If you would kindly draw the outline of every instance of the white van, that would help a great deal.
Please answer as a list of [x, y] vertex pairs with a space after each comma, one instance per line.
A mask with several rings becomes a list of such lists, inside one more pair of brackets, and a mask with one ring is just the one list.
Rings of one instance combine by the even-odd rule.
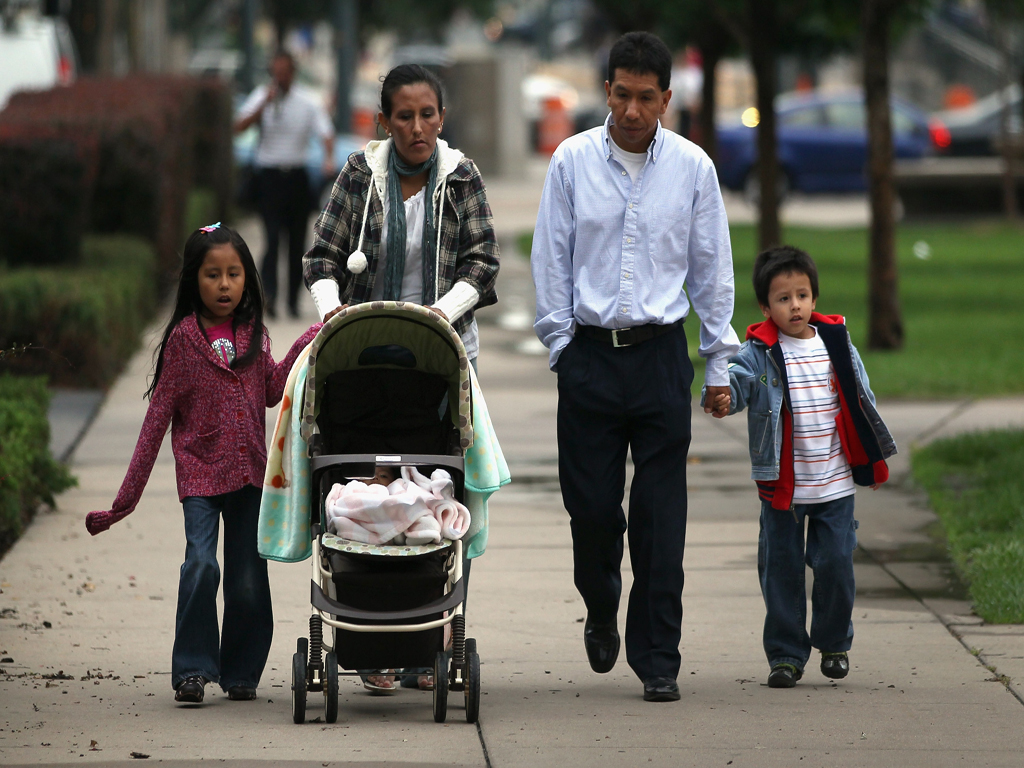
[[12, 14], [0, 14], [0, 109], [4, 108], [13, 92], [27, 90], [42, 90], [71, 83], [76, 77], [78, 68], [74, 44], [68, 25], [63, 18], [37, 15], [28, 13]]

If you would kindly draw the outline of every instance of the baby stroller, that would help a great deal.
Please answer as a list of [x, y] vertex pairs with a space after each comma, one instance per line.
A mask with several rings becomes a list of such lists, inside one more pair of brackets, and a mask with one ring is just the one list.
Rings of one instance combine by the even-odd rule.
[[[310, 459], [310, 529], [313, 545], [309, 638], [299, 637], [292, 667], [292, 710], [294, 723], [304, 723], [308, 691], [323, 691], [325, 722], [337, 721], [339, 675], [370, 669], [433, 668], [433, 715], [436, 722], [445, 722], [449, 690], [464, 693], [466, 721], [476, 723], [480, 698], [480, 663], [475, 640], [465, 636], [462, 540], [412, 546], [369, 545], [342, 539], [327, 531], [324, 502], [333, 484], [373, 476], [377, 466], [411, 466], [427, 474], [441, 467], [452, 476], [457, 500], [465, 504], [465, 449], [472, 445], [473, 432], [469, 362], [458, 334], [434, 312], [410, 303], [380, 301], [353, 306], [327, 321], [312, 343], [302, 410], [302, 434]], [[451, 624], [451, 658], [445, 650], [444, 627]]]

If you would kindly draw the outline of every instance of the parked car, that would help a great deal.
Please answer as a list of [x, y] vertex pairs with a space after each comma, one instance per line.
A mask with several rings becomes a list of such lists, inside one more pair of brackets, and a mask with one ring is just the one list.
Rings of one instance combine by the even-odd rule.
[[[856, 91], [837, 93], [784, 94], [776, 100], [778, 155], [780, 167], [779, 191], [782, 198], [791, 190], [806, 192], [852, 192], [865, 190], [867, 150], [866, 114], [862, 93]], [[757, 126], [759, 119], [756, 109], [750, 108], [722, 121], [717, 129], [718, 155], [716, 163], [720, 182], [726, 188], [743, 191], [752, 199], [757, 199], [759, 187], [757, 168]], [[892, 103], [892, 115], [894, 154], [896, 158], [918, 158], [931, 154], [949, 138], [945, 127], [913, 106], [894, 99]]]
[[39, 16], [26, 11], [18, 13], [0, 13], [0, 110], [4, 107], [15, 92], [26, 90], [45, 90], [58, 85], [70, 84], [75, 78], [78, 69], [76, 52], [70, 30], [65, 20], [59, 17]]
[[965, 107], [941, 111], [934, 114], [934, 118], [942, 122], [949, 130], [949, 141], [946, 154], [954, 156], [989, 156], [998, 155], [1002, 129], [1004, 103], [1008, 102], [1010, 111], [1008, 126], [1009, 135], [1019, 139], [1024, 128], [1022, 117], [1022, 93], [1019, 84], [1014, 83], [999, 91], [994, 92]]

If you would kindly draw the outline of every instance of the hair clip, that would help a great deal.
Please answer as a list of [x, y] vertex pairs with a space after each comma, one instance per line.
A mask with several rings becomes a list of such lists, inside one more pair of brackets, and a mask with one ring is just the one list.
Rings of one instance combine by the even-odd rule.
[[217, 222], [211, 225], [200, 227], [199, 230], [206, 233], [210, 233], [217, 229], [221, 227], [221, 222]]

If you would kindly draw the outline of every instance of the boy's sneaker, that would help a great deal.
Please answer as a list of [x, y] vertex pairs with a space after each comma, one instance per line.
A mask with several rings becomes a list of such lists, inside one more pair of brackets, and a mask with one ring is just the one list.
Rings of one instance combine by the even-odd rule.
[[201, 676], [190, 676], [180, 683], [175, 692], [175, 701], [183, 703], [192, 703], [197, 704], [203, 702], [206, 679]]
[[823, 675], [831, 679], [841, 679], [846, 677], [850, 670], [848, 656], [847, 652], [829, 653], [822, 652], [821, 657], [820, 671]]
[[771, 688], [791, 688], [795, 687], [796, 683], [802, 676], [802, 671], [796, 668], [793, 664], [781, 663], [773, 666], [768, 677], [768, 686]]
[[255, 687], [243, 685], [237, 685], [229, 688], [227, 692], [229, 700], [236, 701], [246, 701], [255, 700], [257, 696]]

